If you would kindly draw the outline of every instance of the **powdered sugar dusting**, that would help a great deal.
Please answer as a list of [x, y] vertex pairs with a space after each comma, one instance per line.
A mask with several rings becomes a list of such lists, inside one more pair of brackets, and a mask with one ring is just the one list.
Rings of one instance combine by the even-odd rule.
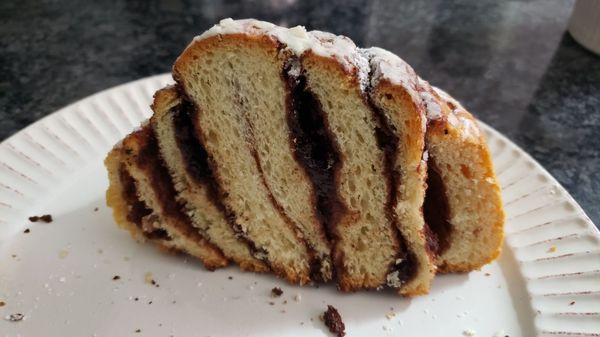
[[335, 58], [343, 66], [346, 71], [351, 72], [356, 71], [361, 87], [364, 91], [368, 83], [369, 65], [367, 59], [360, 54], [358, 49], [351, 39], [344, 36], [340, 36], [325, 32], [319, 31], [315, 31], [307, 32], [303, 26], [298, 26], [291, 28], [287, 28], [274, 25], [268, 22], [252, 19], [235, 20], [228, 18], [222, 20], [217, 24], [199, 36], [195, 37], [193, 41], [198, 41], [219, 35], [234, 34], [266, 35], [286, 45], [286, 50], [288, 50], [298, 57], [309, 50], [320, 56]]
[[332, 57], [339, 61], [344, 67], [348, 71], [356, 70], [361, 87], [363, 90], [367, 87], [370, 69], [368, 60], [359, 51], [359, 50], [352, 40], [347, 37], [339, 35], [335, 35], [327, 32], [317, 31], [311, 31], [309, 34], [318, 42], [313, 45], [311, 51], [318, 55], [326, 57]]
[[[412, 67], [398, 56], [384, 49], [375, 47], [360, 50], [362, 55], [369, 60], [371, 70], [370, 87], [376, 88], [380, 81], [384, 79], [395, 85], [402, 86], [407, 92], [415, 103], [419, 104], [421, 99], [418, 93], [418, 77]], [[423, 129], [425, 128], [424, 119], [423, 121]]]
[[420, 96], [424, 103], [426, 107], [427, 115], [427, 120], [435, 120], [439, 119], [443, 117], [442, 110], [440, 103], [437, 98], [433, 94], [433, 90], [427, 81], [422, 80], [424, 79], [419, 78], [419, 85], [423, 90], [419, 91]]

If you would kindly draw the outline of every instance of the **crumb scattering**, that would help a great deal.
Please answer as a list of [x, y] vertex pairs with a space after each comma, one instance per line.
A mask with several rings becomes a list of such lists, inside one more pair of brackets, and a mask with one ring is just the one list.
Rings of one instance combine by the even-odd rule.
[[300, 294], [296, 294], [295, 296], [294, 294], [294, 301], [299, 302], [301, 301], [301, 296]]
[[14, 322], [22, 321], [25, 317], [22, 313], [14, 313], [5, 317], [5, 320], [9, 321]]
[[94, 208], [94, 212], [96, 212], [100, 209], [97, 207], [96, 207]]
[[22, 232], [26, 234], [29, 233], [30, 233], [30, 229], [28, 228], [27, 228]]
[[552, 246], [548, 249], [548, 253], [553, 253], [557, 251], [557, 247], [553, 245], [554, 246]]
[[120, 279], [120, 276], [118, 275], [114, 275], [116, 276], [112, 276], [114, 277], [111, 279], [115, 281]]
[[571, 306], [575, 304], [577, 302], [573, 301], [568, 304]]
[[231, 276], [229, 276], [228, 279], [231, 280], [234, 278]]
[[390, 312], [386, 314], [386, 318], [389, 320], [390, 320], [396, 316], [396, 314], [394, 312]]
[[327, 309], [323, 315], [323, 320], [326, 326], [328, 327], [329, 331], [338, 337], [342, 337], [345, 336], [345, 326], [342, 320], [341, 316], [335, 307], [328, 305]]
[[40, 222], [49, 223], [53, 221], [53, 219], [51, 215], [49, 214], [44, 214], [46, 215], [38, 216], [32, 216], [28, 218], [30, 222]]
[[283, 290], [282, 289], [278, 287], [275, 287], [271, 289], [271, 293], [272, 297], [278, 297], [282, 295], [283, 294]]
[[140, 333], [141, 331], [141, 329], [137, 329], [136, 328], [135, 333]]
[[6, 302], [2, 301], [0, 301], [0, 307], [2, 307], [6, 305]]

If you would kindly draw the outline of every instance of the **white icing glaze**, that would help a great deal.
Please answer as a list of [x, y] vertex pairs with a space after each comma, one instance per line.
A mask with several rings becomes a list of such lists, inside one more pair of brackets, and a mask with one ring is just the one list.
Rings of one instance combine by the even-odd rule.
[[[396, 55], [384, 49], [375, 47], [365, 49], [361, 49], [361, 54], [365, 56], [369, 61], [371, 70], [370, 84], [372, 88], [376, 88], [380, 81], [384, 79], [395, 85], [402, 86], [408, 93], [416, 104], [420, 105], [422, 99], [419, 94], [418, 81], [418, 76], [412, 67], [402, 59]], [[422, 128], [425, 129], [426, 120], [422, 120]]]
[[389, 80], [392, 84], [400, 85], [407, 89], [413, 98], [418, 97], [417, 92], [417, 75], [412, 67], [398, 56], [384, 49], [376, 47], [370, 47], [372, 48], [362, 49], [361, 53], [369, 59], [372, 68], [371, 85], [372, 87], [376, 87], [379, 82], [383, 79]]
[[346, 70], [350, 72], [356, 70], [361, 85], [361, 89], [364, 89], [368, 80], [369, 68], [368, 62], [359, 52], [355, 44], [348, 38], [344, 36], [339, 36], [329, 33], [318, 31], [307, 32], [303, 26], [297, 26], [292, 28], [288, 28], [277, 26], [268, 22], [252, 19], [235, 20], [228, 18], [222, 20], [211, 28], [199, 36], [195, 37], [193, 41], [198, 41], [219, 35], [236, 34], [267, 35], [286, 45], [286, 49], [290, 51], [296, 56], [300, 56], [309, 50], [320, 56], [334, 58], [342, 64]]
[[419, 77], [418, 82], [419, 86], [424, 89], [419, 91], [420, 96], [424, 103], [427, 111], [426, 115], [428, 120], [435, 120], [439, 119], [443, 117], [442, 110], [439, 100], [433, 95], [432, 90], [433, 90], [428, 82], [424, 80]]

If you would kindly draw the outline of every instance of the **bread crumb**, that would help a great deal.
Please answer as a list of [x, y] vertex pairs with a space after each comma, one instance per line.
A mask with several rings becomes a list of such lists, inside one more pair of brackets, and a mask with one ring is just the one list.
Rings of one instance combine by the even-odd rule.
[[553, 245], [553, 246], [550, 247], [547, 252], [549, 253], [553, 253], [557, 251], [557, 247]]
[[42, 222], [49, 223], [53, 221], [53, 219], [51, 215], [49, 214], [44, 214], [46, 215], [38, 216], [32, 216], [28, 218], [30, 222]]
[[335, 307], [328, 305], [326, 310], [322, 317], [325, 324], [328, 328], [330, 332], [331, 332], [338, 337], [341, 337], [345, 336], [345, 326], [342, 320], [341, 316]]
[[63, 259], [67, 257], [69, 253], [69, 251], [62, 249], [64, 250], [60, 250], [58, 255], [60, 259]]
[[153, 276], [151, 272], [146, 272], [144, 278], [145, 283], [150, 284], [158, 288], [160, 286], [153, 278]]
[[393, 312], [390, 312], [385, 315], [388, 320], [390, 320], [396, 316], [397, 315]]
[[283, 290], [282, 289], [278, 287], [275, 287], [271, 289], [271, 296], [274, 297], [278, 297], [282, 295], [283, 294]]
[[0, 301], [0, 307], [2, 307], [6, 305], [6, 302], [2, 301]]
[[19, 313], [15, 313], [5, 316], [5, 320], [9, 321], [14, 322], [22, 321], [25, 317], [23, 314]]
[[296, 294], [295, 296], [294, 294], [294, 299], [296, 302], [300, 302], [301, 300], [301, 296], [300, 294]]
[[469, 337], [476, 336], [476, 332], [474, 330], [470, 329], [467, 329], [463, 331], [463, 335]]

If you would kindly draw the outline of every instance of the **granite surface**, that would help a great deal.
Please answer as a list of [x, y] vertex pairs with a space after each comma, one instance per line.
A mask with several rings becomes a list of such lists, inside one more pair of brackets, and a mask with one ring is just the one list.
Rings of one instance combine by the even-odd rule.
[[504, 1], [489, 0], [455, 1], [370, 1], [274, 0], [261, 2], [224, 0], [220, 1], [169, 0], [165, 1], [0, 1], [0, 141], [27, 125], [69, 103], [103, 89], [143, 77], [169, 71], [172, 63], [191, 38], [224, 17], [254, 17], [284, 25], [304, 25], [311, 29], [325, 30], [349, 36], [360, 46], [378, 45], [397, 53], [411, 64], [425, 78], [453, 94], [481, 119], [506, 135], [527, 151], [566, 187], [596, 224], [600, 224], [600, 87], [600, 57], [579, 46], [565, 31], [573, 2], [562, 0]]

